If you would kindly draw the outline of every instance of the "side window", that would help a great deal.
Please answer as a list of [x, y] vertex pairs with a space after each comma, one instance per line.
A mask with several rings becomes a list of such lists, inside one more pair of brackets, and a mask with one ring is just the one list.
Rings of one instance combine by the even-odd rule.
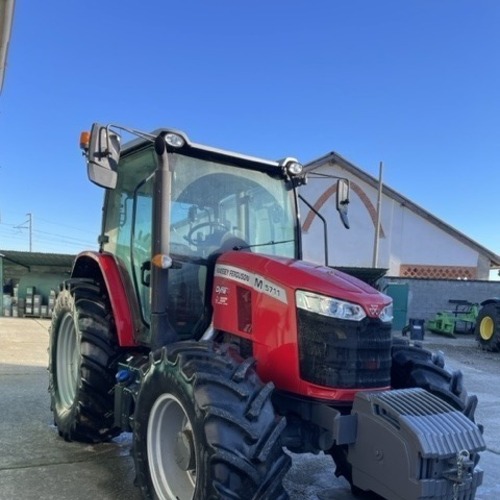
[[105, 203], [104, 237], [103, 250], [115, 254], [126, 270], [130, 279], [134, 284], [144, 320], [148, 323], [150, 314], [149, 287], [143, 284], [141, 267], [145, 261], [150, 259], [151, 245], [151, 205], [152, 181], [151, 176], [155, 168], [155, 162], [153, 150], [150, 148], [122, 157], [120, 161], [118, 180], [116, 189], [107, 191]]
[[107, 197], [106, 212], [106, 233], [108, 240], [105, 246], [105, 250], [115, 254], [126, 262], [129, 261], [129, 246], [131, 230], [131, 219], [133, 200], [131, 193], [123, 191], [114, 190], [109, 192]]

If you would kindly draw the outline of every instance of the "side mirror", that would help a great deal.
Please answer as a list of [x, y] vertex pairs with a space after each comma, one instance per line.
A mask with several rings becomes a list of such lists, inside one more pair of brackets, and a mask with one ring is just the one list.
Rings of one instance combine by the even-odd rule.
[[117, 168], [120, 155], [120, 137], [105, 126], [94, 123], [91, 130], [87, 153], [87, 166], [88, 176], [91, 181], [97, 185], [109, 189], [115, 189], [117, 182]]
[[349, 195], [350, 186], [349, 185], [349, 180], [342, 178], [337, 181], [336, 203], [336, 207], [339, 213], [342, 222], [345, 228], [349, 229], [348, 213]]

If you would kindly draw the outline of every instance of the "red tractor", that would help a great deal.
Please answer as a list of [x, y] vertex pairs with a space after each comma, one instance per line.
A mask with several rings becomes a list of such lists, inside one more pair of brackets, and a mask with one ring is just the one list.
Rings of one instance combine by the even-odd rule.
[[[286, 499], [282, 481], [292, 461], [286, 451], [331, 454], [336, 465], [335, 472], [348, 480], [354, 492], [370, 490], [390, 499], [473, 498], [484, 473], [476, 466], [485, 445], [480, 428], [473, 422], [477, 398], [467, 396], [460, 373], [445, 370], [443, 356], [391, 338], [392, 300], [357, 279], [331, 268], [302, 261], [298, 189], [307, 177], [297, 160], [269, 161], [192, 143], [185, 134], [167, 129], [148, 134], [129, 129], [95, 124], [90, 134], [82, 135], [90, 180], [106, 189], [99, 251], [82, 252], [76, 259], [70, 279], [65, 282], [55, 304], [50, 341], [49, 389], [55, 422], [62, 438], [87, 442], [107, 441], [123, 431], [132, 432], [137, 485], [147, 499]], [[347, 223], [348, 183], [338, 180], [337, 207]], [[121, 148], [118, 129], [138, 136]]]

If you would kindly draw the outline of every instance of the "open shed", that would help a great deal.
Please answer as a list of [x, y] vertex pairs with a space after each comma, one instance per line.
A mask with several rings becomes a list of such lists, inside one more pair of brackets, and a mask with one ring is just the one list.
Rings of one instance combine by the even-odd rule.
[[[50, 315], [50, 297], [54, 295], [52, 291], [56, 291], [63, 280], [69, 277], [75, 256], [67, 254], [25, 252], [6, 250], [0, 250], [0, 281], [3, 293], [0, 294], [0, 314], [6, 316], [12, 315], [17, 316], [29, 315], [38, 316]], [[40, 305], [40, 310], [25, 308], [31, 302], [33, 307]], [[43, 305], [47, 306], [43, 315], [41, 309]]]

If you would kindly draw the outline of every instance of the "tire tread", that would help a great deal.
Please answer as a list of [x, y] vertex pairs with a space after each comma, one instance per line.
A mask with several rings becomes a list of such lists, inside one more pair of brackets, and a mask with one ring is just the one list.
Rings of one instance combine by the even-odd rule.
[[[114, 427], [112, 389], [115, 383], [114, 375], [121, 353], [116, 341], [116, 336], [109, 303], [95, 283], [82, 280], [69, 280], [58, 296], [54, 307], [52, 325], [50, 334], [49, 361], [49, 391], [51, 398], [51, 408], [54, 413], [54, 420], [60, 434], [66, 441], [99, 442], [106, 441], [118, 434], [120, 430]], [[80, 354], [79, 379], [74, 401], [69, 409], [62, 409], [59, 403], [56, 367], [58, 322], [63, 315], [69, 313], [73, 316], [77, 315], [77, 327], [79, 332]]]
[[203, 455], [207, 457], [206, 488], [196, 496], [196, 500], [216, 498], [235, 500], [285, 499], [287, 496], [280, 479], [287, 473], [292, 461], [283, 450], [279, 439], [286, 423], [284, 418], [276, 417], [271, 400], [273, 384], [263, 384], [255, 374], [253, 359], [239, 359], [228, 347], [210, 342], [185, 341], [163, 348], [161, 354], [156, 353], [152, 357], [161, 360], [149, 363], [149, 367], [143, 372], [143, 379], [136, 406], [134, 437], [134, 453], [138, 482], [145, 498], [154, 498], [146, 458], [145, 438], [148, 408], [167, 387], [160, 389], [161, 378], [181, 380], [183, 386], [188, 386], [189, 400], [204, 436]]

